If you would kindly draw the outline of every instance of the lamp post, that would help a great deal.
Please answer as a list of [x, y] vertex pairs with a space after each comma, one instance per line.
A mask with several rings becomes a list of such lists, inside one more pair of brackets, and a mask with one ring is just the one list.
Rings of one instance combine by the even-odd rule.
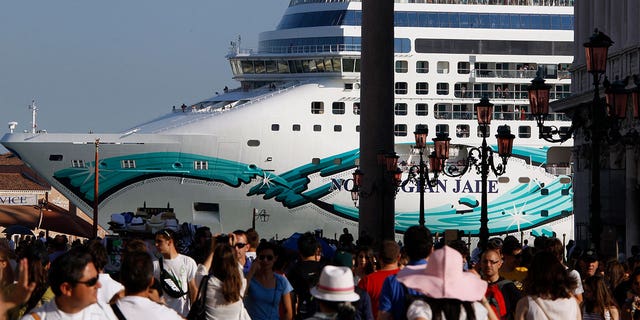
[[[424, 160], [424, 151], [426, 148], [426, 143], [428, 132], [428, 128], [425, 126], [419, 126], [414, 133], [415, 139], [415, 143], [414, 150], [418, 150], [419, 154], [419, 165], [410, 167], [408, 181], [414, 181], [414, 182], [418, 189], [420, 197], [419, 212], [419, 225], [423, 227], [425, 226], [425, 215], [424, 202], [425, 188], [427, 184], [433, 187], [437, 184], [437, 177], [438, 173], [441, 169], [440, 162], [437, 156], [437, 151], [433, 151], [429, 157], [429, 166], [428, 168]], [[450, 138], [442, 136], [440, 139], [434, 139], [434, 145], [436, 150], [441, 150], [441, 152], [448, 152]], [[430, 167], [434, 175], [432, 179], [429, 178], [428, 171]]]
[[[442, 173], [450, 177], [458, 177], [463, 175], [469, 171], [473, 166], [481, 176], [481, 209], [479, 237], [479, 245], [481, 249], [485, 249], [488, 242], [489, 235], [488, 220], [488, 175], [492, 171], [497, 177], [505, 173], [508, 159], [511, 155], [515, 136], [511, 134], [509, 126], [506, 125], [498, 127], [498, 133], [496, 136], [498, 143], [498, 154], [503, 162], [496, 164], [494, 162], [494, 152], [492, 148], [488, 146], [486, 138], [489, 134], [489, 127], [493, 112], [493, 105], [487, 97], [483, 97], [480, 102], [475, 105], [479, 127], [482, 133], [483, 139], [481, 147], [471, 147], [468, 152], [468, 155], [461, 167], [453, 165], [447, 167], [444, 163], [449, 156], [442, 150], [436, 149], [436, 157], [442, 161], [440, 166]], [[447, 135], [441, 135], [433, 140], [448, 139]]]
[[265, 209], [258, 210], [257, 208], [253, 208], [252, 217], [252, 229], [255, 230], [256, 226], [256, 218], [257, 218], [262, 222], [268, 222], [269, 220], [270, 215], [267, 213]]

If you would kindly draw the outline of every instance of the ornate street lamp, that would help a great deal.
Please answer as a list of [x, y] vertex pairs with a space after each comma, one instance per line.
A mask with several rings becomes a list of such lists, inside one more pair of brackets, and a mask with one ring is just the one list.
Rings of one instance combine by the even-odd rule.
[[[419, 126], [414, 133], [415, 139], [415, 145], [413, 148], [419, 152], [419, 164], [409, 168], [409, 176], [407, 181], [413, 181], [417, 187], [420, 195], [419, 216], [419, 226], [425, 226], [425, 220], [424, 197], [427, 184], [433, 187], [437, 184], [437, 171], [433, 171], [433, 170], [441, 167], [435, 151], [429, 156], [429, 166], [432, 170], [434, 173], [434, 177], [430, 179], [427, 165], [424, 159], [424, 152], [426, 148], [426, 144], [428, 132], [428, 128], [425, 126]], [[446, 142], [441, 142], [434, 143], [436, 149], [445, 149], [448, 154], [448, 144], [449, 138], [447, 138]], [[436, 138], [432, 140], [436, 142]]]
[[[442, 166], [439, 168], [443, 174], [452, 177], [458, 177], [463, 175], [473, 168], [481, 175], [481, 210], [479, 238], [479, 242], [480, 248], [486, 248], [489, 236], [488, 221], [488, 197], [487, 193], [488, 177], [490, 171], [499, 176], [505, 173], [508, 160], [512, 153], [513, 141], [515, 137], [510, 131], [510, 127], [506, 125], [498, 127], [498, 134], [496, 135], [498, 148], [498, 156], [503, 160], [499, 164], [494, 163], [495, 154], [492, 148], [488, 146], [486, 138], [489, 134], [489, 127], [493, 113], [493, 104], [489, 102], [488, 97], [483, 97], [480, 102], [475, 105], [477, 115], [478, 123], [483, 134], [483, 141], [481, 147], [473, 147], [469, 149], [468, 156], [460, 169], [458, 165], [452, 165], [447, 167], [444, 163], [446, 160], [445, 154], [441, 153], [436, 155], [437, 158], [442, 159]], [[442, 140], [449, 138], [444, 135], [433, 140], [437, 142], [445, 143]]]

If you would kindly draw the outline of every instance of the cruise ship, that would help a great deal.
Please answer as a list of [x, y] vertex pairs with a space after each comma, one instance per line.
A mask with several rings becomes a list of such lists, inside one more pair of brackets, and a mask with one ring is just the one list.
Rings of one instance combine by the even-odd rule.
[[[174, 211], [179, 221], [210, 226], [214, 232], [228, 232], [254, 225], [262, 237], [285, 237], [296, 231], [322, 230], [324, 236], [333, 237], [346, 227], [356, 234], [358, 225], [358, 203], [350, 196], [354, 188], [353, 171], [358, 167], [360, 120], [360, 66], [362, 1], [292, 0], [275, 30], [261, 33], [258, 49], [244, 49], [239, 41], [233, 41], [227, 58], [238, 86], [229, 88], [215, 95], [168, 111], [162, 116], [119, 133], [97, 133], [7, 132], [0, 142], [48, 180], [82, 211], [91, 212], [97, 202], [100, 224], [106, 226], [113, 214], [144, 208], [165, 208]], [[530, 112], [526, 88], [538, 73], [551, 85], [551, 100], [570, 95], [569, 67], [573, 60], [573, 2], [568, 0], [395, 0], [394, 35], [395, 145], [404, 178], [396, 197], [395, 230], [399, 233], [418, 223], [419, 191], [409, 172], [419, 160], [414, 147], [414, 129], [427, 127], [431, 139], [437, 133], [447, 133], [452, 139], [448, 165], [456, 165], [465, 159], [469, 149], [483, 142], [472, 106], [485, 96], [495, 105], [490, 131], [492, 137], [500, 125], [508, 125], [516, 136], [513, 154], [502, 177], [489, 176], [488, 209], [490, 234], [526, 236], [551, 235], [573, 237], [573, 202], [570, 141], [553, 146], [539, 139], [537, 124]], [[480, 177], [473, 170], [457, 179], [440, 176], [437, 185], [426, 188], [426, 225], [433, 231], [459, 230], [469, 237], [478, 236], [480, 209]], [[545, 123], [567, 130], [571, 122], [561, 114], [551, 114]], [[95, 191], [96, 171], [99, 188]]]

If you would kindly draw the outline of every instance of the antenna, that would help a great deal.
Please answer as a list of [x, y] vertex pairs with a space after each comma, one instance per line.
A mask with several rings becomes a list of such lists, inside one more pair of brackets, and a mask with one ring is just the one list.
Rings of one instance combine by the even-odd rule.
[[36, 120], [36, 116], [38, 108], [37, 107], [34, 100], [33, 99], [31, 105], [28, 106], [32, 113], [32, 129], [31, 133], [35, 134], [36, 132], [37, 125]]

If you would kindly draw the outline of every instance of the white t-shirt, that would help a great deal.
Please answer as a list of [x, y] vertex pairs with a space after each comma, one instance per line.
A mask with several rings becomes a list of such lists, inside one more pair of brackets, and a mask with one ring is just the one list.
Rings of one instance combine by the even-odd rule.
[[[417, 300], [413, 301], [407, 310], [407, 319], [411, 320], [416, 319], [420, 317], [428, 319], [432, 319], [432, 311], [429, 304], [422, 300]], [[488, 312], [486, 308], [479, 302], [475, 302], [474, 301], [472, 305], [475, 313], [476, 320], [484, 320], [488, 319]], [[464, 307], [461, 306], [459, 319], [463, 320], [467, 319], [466, 314]], [[454, 319], [446, 319], [449, 320], [456, 320]]]
[[183, 319], [176, 311], [153, 301], [147, 298], [138, 296], [126, 296], [117, 300], [116, 304], [126, 319], [138, 319], [171, 320], [175, 319], [178, 320]]
[[585, 293], [584, 292], [581, 277], [578, 271], [574, 269], [569, 272], [569, 276], [575, 279], [577, 283], [577, 286], [573, 293], [576, 295]]
[[[241, 315], [247, 315], [242, 299], [242, 297], [246, 288], [246, 279], [242, 277], [242, 285], [240, 289], [241, 299], [230, 304], [226, 301], [222, 293], [222, 283], [218, 278], [211, 276], [207, 284], [206, 301], [206, 319], [209, 320], [218, 319], [222, 320], [227, 319], [243, 319]], [[198, 267], [198, 272], [197, 281], [200, 282], [203, 276], [207, 274], [207, 270], [204, 266], [200, 265]]]
[[43, 320], [117, 320], [117, 318], [110, 307], [108, 305], [106, 308], [101, 306], [96, 303], [88, 306], [80, 312], [73, 314], [66, 313], [58, 309], [54, 298], [42, 306], [33, 310], [22, 317], [22, 320], [35, 320], [31, 313], [35, 313]]
[[[178, 280], [178, 284], [184, 292], [188, 292], [188, 285], [191, 280], [195, 279], [197, 268], [196, 262], [191, 258], [180, 253], [175, 259], [163, 259], [163, 266], [165, 270], [173, 275]], [[173, 298], [166, 294], [165, 295], [166, 305], [177, 312], [182, 316], [186, 317], [190, 308], [190, 304], [189, 293], [179, 298]], [[154, 276], [158, 279], [160, 279], [160, 272], [159, 261], [154, 261]]]
[[103, 273], [99, 273], [99, 281], [101, 286], [97, 291], [97, 300], [99, 304], [104, 305], [109, 304], [114, 295], [115, 295], [121, 291], [124, 290], [124, 286], [117, 281], [113, 280], [109, 274]]

